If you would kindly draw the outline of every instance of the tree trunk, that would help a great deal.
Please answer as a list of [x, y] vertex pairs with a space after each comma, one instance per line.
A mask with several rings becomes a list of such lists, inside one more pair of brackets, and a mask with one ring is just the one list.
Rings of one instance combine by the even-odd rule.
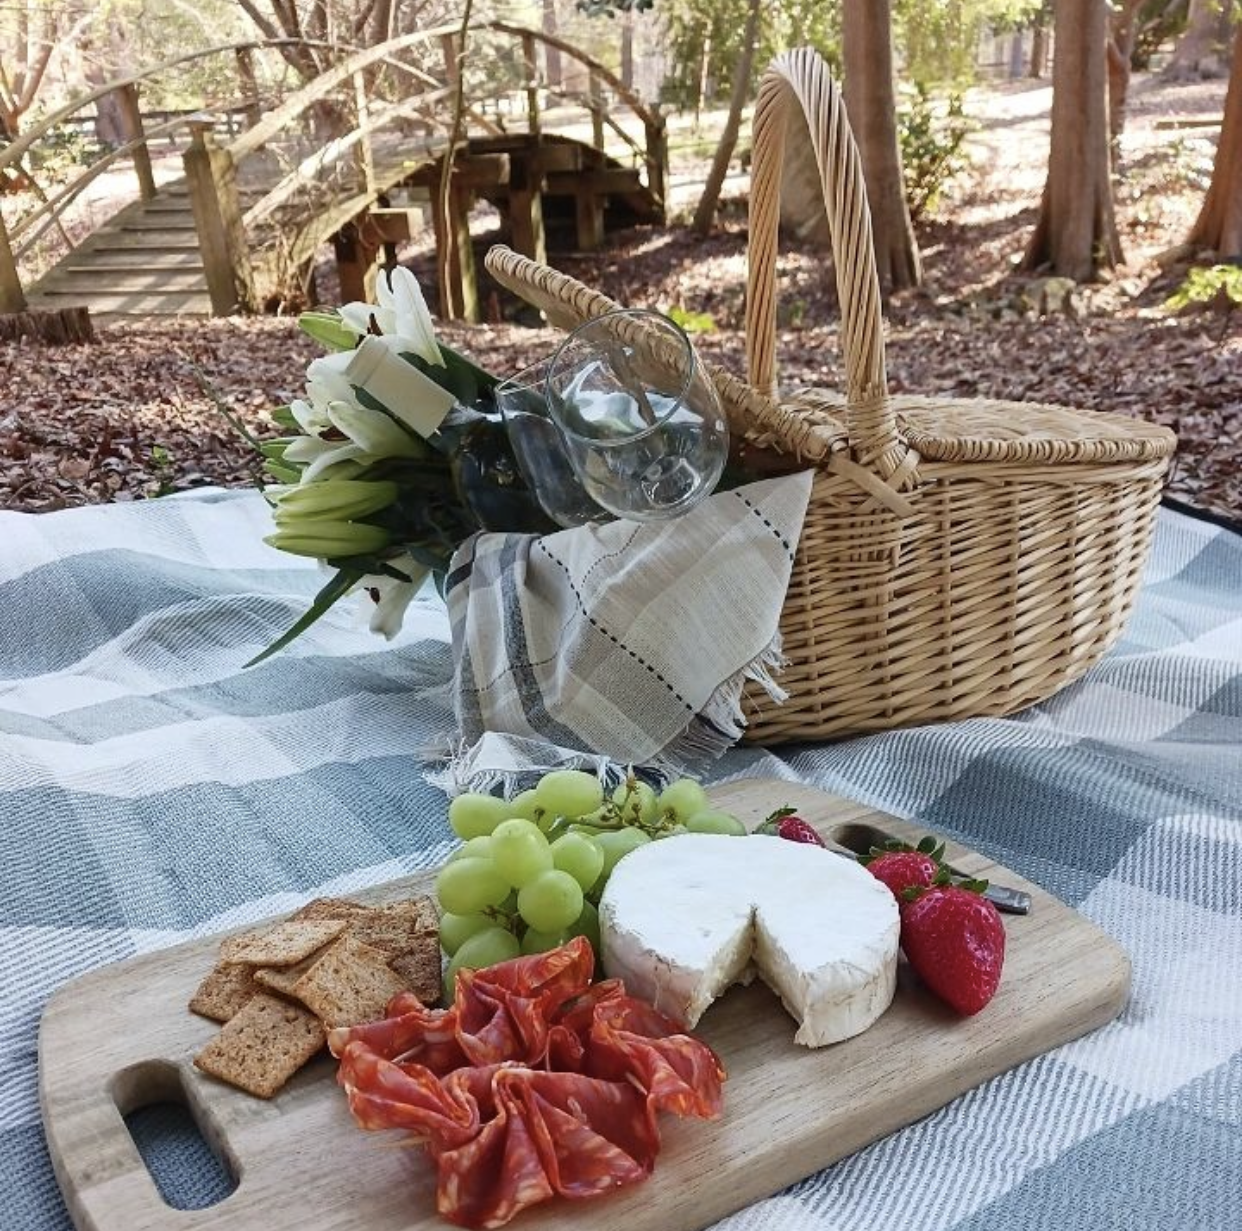
[[621, 16], [620, 20], [621, 34], [620, 57], [620, 75], [623, 85], [628, 89], [632, 90], [634, 86], [633, 23], [633, 10], [626, 10]]
[[1035, 79], [1042, 79], [1046, 71], [1047, 52], [1048, 48], [1047, 28], [1046, 19], [1042, 15], [1036, 20], [1033, 30], [1032, 44], [1028, 77]]
[[1110, 137], [1114, 142], [1119, 138], [1124, 128], [1131, 72], [1131, 62], [1137, 31], [1137, 16], [1142, 0], [1123, 0], [1114, 7], [1111, 20], [1107, 53], [1108, 72], [1109, 124]]
[[890, 4], [863, 0], [845, 0], [842, 17], [845, 107], [859, 146], [872, 221], [877, 268], [882, 287], [887, 291], [917, 286], [922, 282], [921, 262], [907, 206], [897, 134], [893, 66]]
[[1028, 271], [1049, 267], [1054, 274], [1082, 281], [1094, 277], [1100, 269], [1115, 266], [1122, 258], [1113, 205], [1108, 127], [1106, 55], [1108, 0], [1057, 0], [1055, 12], [1055, 44], [1049, 168], [1038, 221], [1021, 265]]
[[736, 145], [742, 114], [749, 92], [760, 19], [761, 0], [749, 0], [742, 53], [735, 67], [728, 117], [716, 150], [709, 176], [695, 213], [692, 225], [698, 235], [707, 235], [711, 230], [724, 180]]
[[1231, 71], [1219, 141], [1211, 180], [1199, 215], [1191, 231], [1188, 243], [1210, 249], [1224, 258], [1242, 258], [1242, 27], [1234, 35]]
[[[560, 89], [563, 77], [561, 55], [559, 49], [545, 43], [544, 48], [546, 78], [548, 87], [553, 90]], [[542, 29], [545, 34], [556, 36], [560, 33], [556, 0], [542, 0]]]
[[1187, 24], [1175, 47], [1165, 74], [1175, 80], [1220, 76], [1223, 70], [1221, 49], [1223, 29], [1227, 38], [1227, 25], [1222, 28], [1222, 17], [1227, 24], [1230, 4], [1228, 0], [1189, 0]]

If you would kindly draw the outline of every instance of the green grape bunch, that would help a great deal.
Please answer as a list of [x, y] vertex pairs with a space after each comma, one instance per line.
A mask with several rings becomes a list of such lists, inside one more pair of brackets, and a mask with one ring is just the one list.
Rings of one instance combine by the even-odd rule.
[[608, 796], [596, 775], [578, 770], [556, 770], [543, 775], [535, 786], [507, 800], [488, 794], [466, 793], [453, 798], [447, 811], [450, 827], [463, 843], [439, 872], [434, 889], [441, 910], [440, 941], [448, 961], [444, 977], [446, 1001], [451, 1002], [458, 970], [484, 968], [520, 955], [549, 951], [577, 936], [586, 936], [600, 958], [598, 902], [612, 870], [627, 853], [649, 842], [689, 832], [743, 835], [748, 831], [736, 817], [712, 808], [702, 785], [689, 778], [677, 779], [658, 792], [631, 773]]

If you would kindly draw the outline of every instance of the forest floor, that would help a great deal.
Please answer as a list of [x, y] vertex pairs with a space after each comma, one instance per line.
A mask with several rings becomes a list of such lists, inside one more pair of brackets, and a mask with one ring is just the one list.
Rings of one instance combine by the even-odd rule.
[[[1137, 77], [1118, 166], [1117, 212], [1127, 263], [1101, 282], [1076, 288], [1057, 306], [1063, 288], [1015, 272], [1034, 222], [1046, 165], [1050, 88], [1040, 83], [1015, 83], [972, 90], [965, 109], [977, 126], [970, 139], [971, 166], [948, 186], [933, 215], [917, 224], [926, 284], [886, 304], [888, 373], [893, 391], [1048, 402], [1126, 413], [1174, 427], [1181, 441], [1170, 482], [1171, 496], [1242, 523], [1242, 313], [1210, 310], [1175, 315], [1162, 307], [1185, 273], [1156, 259], [1180, 243], [1192, 224], [1208, 180], [1218, 126], [1193, 122], [1221, 115], [1224, 82], [1173, 84]], [[198, 382], [200, 372], [242, 421], [263, 434], [272, 431], [265, 412], [299, 394], [306, 362], [318, 352], [288, 317], [184, 322], [157, 321], [102, 328], [95, 345], [52, 348], [34, 344], [0, 344], [0, 507], [38, 512], [110, 500], [133, 500], [207, 484], [251, 485], [257, 474], [253, 452], [225, 422]], [[554, 252], [555, 265], [625, 304], [707, 313], [695, 340], [705, 353], [740, 373], [744, 368], [745, 174], [730, 176], [716, 233], [700, 240], [685, 225], [704, 166], [674, 163], [673, 225], [614, 234], [603, 251], [589, 255]], [[832, 261], [811, 243], [782, 243], [778, 352], [784, 384], [841, 385]], [[499, 375], [551, 351], [560, 335], [485, 286], [486, 326], [442, 325], [442, 337]], [[433, 253], [414, 246], [402, 256], [428, 286], [434, 275]], [[499, 235], [479, 230], [480, 252]]]

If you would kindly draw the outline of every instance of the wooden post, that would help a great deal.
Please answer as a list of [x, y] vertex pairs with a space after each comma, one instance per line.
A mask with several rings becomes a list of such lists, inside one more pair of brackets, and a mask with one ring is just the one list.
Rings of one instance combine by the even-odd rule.
[[131, 82], [116, 88], [118, 106], [125, 128], [125, 135], [128, 141], [139, 142], [134, 148], [132, 156], [134, 168], [138, 181], [141, 199], [152, 200], [157, 194], [149, 148], [146, 144], [137, 83]]
[[602, 153], [605, 147], [604, 140], [604, 104], [601, 83], [596, 74], [592, 71], [589, 77], [589, 90], [590, 108], [592, 120], [592, 143], [595, 149]]
[[438, 165], [438, 173], [430, 188], [436, 252], [448, 252], [448, 285], [440, 286], [440, 315], [446, 319], [461, 319], [478, 323], [482, 318], [469, 225], [470, 190], [451, 181], [448, 204], [448, 218], [443, 215], [444, 196], [440, 177], [447, 173], [446, 160], [442, 158]]
[[534, 35], [526, 34], [521, 37], [522, 51], [525, 68], [528, 130], [531, 135], [536, 136], [540, 134], [540, 122], [536, 52]]
[[344, 302], [374, 302], [375, 283], [380, 263], [378, 259], [381, 247], [376, 234], [364, 224], [365, 214], [341, 229], [332, 239], [338, 274], [340, 296]]
[[26, 311], [27, 304], [7, 230], [2, 213], [0, 213], [0, 311], [8, 313], [17, 313]]
[[203, 116], [189, 123], [193, 140], [183, 156], [190, 199], [214, 315], [229, 315], [252, 308], [254, 296], [248, 249], [236, 179], [236, 168], [228, 151], [217, 146], [212, 135], [213, 119]]
[[666, 211], [666, 174], [668, 163], [667, 133], [663, 118], [657, 115], [655, 121], [645, 124], [647, 153], [646, 160], [648, 188], [657, 199], [662, 213]]
[[236, 60], [238, 77], [241, 88], [241, 94], [244, 104], [244, 112], [248, 127], [254, 127], [261, 121], [262, 114], [252, 48], [244, 46], [236, 49]]
[[578, 249], [585, 252], [595, 251], [602, 245], [604, 237], [604, 219], [603, 198], [594, 191], [589, 183], [581, 183], [574, 194], [576, 235]]
[[512, 247], [520, 253], [542, 264], [547, 264], [547, 250], [543, 211], [543, 170], [537, 151], [510, 154], [510, 176], [508, 208]]
[[359, 169], [364, 186], [368, 196], [375, 196], [376, 184], [373, 151], [370, 133], [366, 131], [369, 109], [364, 72], [358, 70], [353, 75], [357, 124], [363, 132], [356, 147]]

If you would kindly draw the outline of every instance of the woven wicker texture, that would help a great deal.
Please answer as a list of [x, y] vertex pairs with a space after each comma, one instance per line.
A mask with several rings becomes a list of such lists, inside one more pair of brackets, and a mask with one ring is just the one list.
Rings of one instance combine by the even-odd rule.
[[[816, 52], [804, 48], [776, 58], [763, 77], [755, 112], [747, 299], [748, 384], [717, 368], [712, 372], [735, 429], [818, 469], [781, 625], [788, 665], [780, 679], [790, 698], [779, 707], [761, 694], [747, 693], [748, 741], [769, 744], [833, 738], [915, 724], [1013, 712], [1045, 698], [1082, 674], [1119, 636], [1137, 593], [1175, 436], [1167, 429], [1116, 415], [1025, 403], [890, 396], [887, 391], [880, 293], [861, 166], [839, 90]], [[846, 393], [810, 389], [777, 395], [776, 266], [781, 171], [787, 115], [800, 106], [807, 119], [825, 199], [840, 303]], [[486, 257], [492, 275], [566, 327], [616, 307], [613, 301], [548, 268], [499, 247]]]

